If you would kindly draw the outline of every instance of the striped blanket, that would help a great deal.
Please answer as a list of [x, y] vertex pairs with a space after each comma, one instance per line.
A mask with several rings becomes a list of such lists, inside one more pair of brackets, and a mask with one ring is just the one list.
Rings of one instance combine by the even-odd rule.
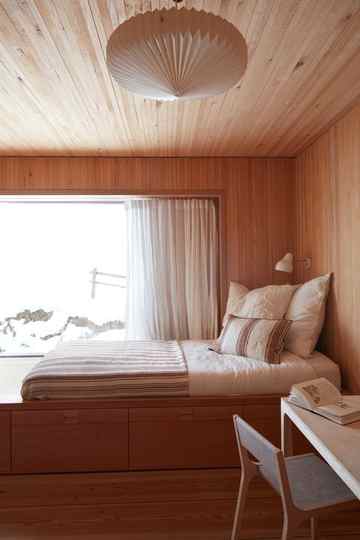
[[85, 399], [94, 398], [98, 399], [109, 398], [154, 396], [188, 396], [188, 374], [187, 365], [181, 347], [177, 341], [90, 341], [80, 340], [62, 344], [45, 356], [29, 373], [24, 379], [21, 392], [24, 400], [47, 399]]

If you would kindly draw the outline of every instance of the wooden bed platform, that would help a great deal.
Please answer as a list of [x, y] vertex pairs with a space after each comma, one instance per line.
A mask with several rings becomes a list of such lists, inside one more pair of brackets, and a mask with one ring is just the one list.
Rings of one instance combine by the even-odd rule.
[[160, 470], [232, 468], [239, 468], [239, 462], [232, 422], [232, 415], [237, 412], [277, 445], [280, 441], [280, 395], [258, 395], [257, 396], [158, 398], [112, 400], [40, 401], [10, 403], [0, 403], [0, 474], [20, 474]]
[[[169, 529], [181, 539], [204, 538], [218, 540], [230, 537], [240, 477], [240, 467], [232, 420], [233, 413], [240, 414], [276, 444], [280, 443], [280, 395], [259, 395], [246, 397], [151, 398], [108, 401], [37, 401], [0, 404], [0, 538], [68, 538], [119, 538], [168, 538]], [[279, 532], [281, 513], [279, 503], [274, 512], [273, 496], [267, 487], [260, 484], [261, 504], [272, 510], [266, 514], [256, 506], [256, 517], [251, 517], [246, 526], [250, 532], [262, 530], [259, 537], [264, 538], [264, 528]]]

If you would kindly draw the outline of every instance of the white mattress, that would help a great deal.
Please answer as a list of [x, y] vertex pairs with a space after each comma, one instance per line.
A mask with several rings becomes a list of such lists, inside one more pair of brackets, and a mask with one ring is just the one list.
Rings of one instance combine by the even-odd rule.
[[237, 395], [274, 394], [287, 394], [293, 384], [321, 377], [325, 377], [340, 389], [341, 380], [339, 367], [325, 355], [315, 351], [309, 359], [304, 359], [286, 351], [282, 353], [280, 364], [269, 364], [260, 361], [238, 356], [219, 354], [208, 349], [212, 342], [206, 341], [182, 341], [181, 343], [188, 366], [190, 385], [190, 395], [194, 396], [201, 395]]

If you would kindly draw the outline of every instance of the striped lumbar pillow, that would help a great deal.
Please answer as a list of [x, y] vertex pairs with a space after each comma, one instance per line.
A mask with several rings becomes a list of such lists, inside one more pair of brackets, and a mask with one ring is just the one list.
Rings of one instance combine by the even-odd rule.
[[279, 363], [280, 359], [280, 354], [284, 347], [284, 342], [291, 325], [291, 321], [284, 319], [276, 320], [248, 318], [240, 318], [231, 316], [221, 334], [218, 341], [216, 350], [220, 353], [238, 355], [264, 361], [268, 363]]

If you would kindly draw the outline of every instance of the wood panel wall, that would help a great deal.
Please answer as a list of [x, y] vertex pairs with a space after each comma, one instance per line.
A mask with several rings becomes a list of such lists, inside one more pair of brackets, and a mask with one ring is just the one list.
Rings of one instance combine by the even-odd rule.
[[273, 271], [274, 263], [287, 251], [293, 249], [293, 197], [294, 159], [200, 158], [34, 158], [0, 158], [0, 193], [69, 193], [166, 194], [215, 194], [221, 198], [220, 217], [220, 250], [222, 263], [221, 300], [224, 305], [229, 280], [239, 281], [251, 288], [285, 280], [284, 276]]
[[359, 393], [360, 389], [360, 104], [332, 127], [320, 138], [300, 155], [296, 158], [296, 256], [312, 256], [312, 267], [310, 271], [304, 271], [302, 265], [297, 265], [296, 279], [302, 280], [328, 272], [333, 272], [333, 280], [328, 307], [327, 318], [321, 344], [322, 350], [341, 365], [345, 383], [348, 388]]

